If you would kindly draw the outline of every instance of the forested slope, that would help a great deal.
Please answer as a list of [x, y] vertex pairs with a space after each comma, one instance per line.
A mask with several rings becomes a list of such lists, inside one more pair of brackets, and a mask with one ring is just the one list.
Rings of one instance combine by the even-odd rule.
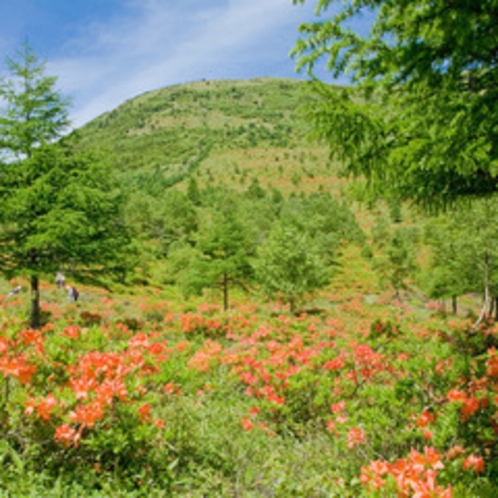
[[217, 182], [245, 185], [255, 174], [262, 183], [269, 181], [288, 187], [293, 183], [315, 183], [309, 180], [325, 173], [324, 168], [328, 163], [325, 148], [309, 142], [305, 136], [305, 124], [299, 117], [298, 110], [304, 98], [303, 81], [284, 79], [255, 79], [243, 81], [203, 81], [164, 88], [141, 95], [124, 103], [114, 110], [99, 117], [78, 131], [81, 146], [101, 149], [115, 167], [130, 182], [146, 185], [151, 182], [158, 188], [159, 183], [165, 187], [180, 182], [194, 172], [205, 182], [214, 176]]

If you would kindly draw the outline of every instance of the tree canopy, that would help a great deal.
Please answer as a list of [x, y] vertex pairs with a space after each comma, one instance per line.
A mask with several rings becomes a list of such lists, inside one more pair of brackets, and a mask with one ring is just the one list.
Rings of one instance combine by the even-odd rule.
[[323, 287], [329, 282], [330, 273], [314, 239], [300, 229], [294, 224], [285, 220], [281, 220], [275, 223], [268, 236], [258, 249], [258, 257], [254, 264], [257, 279], [261, 286], [262, 292], [267, 295], [281, 298], [284, 302], [289, 304], [291, 313], [295, 313], [306, 295], [310, 294]]
[[[331, 0], [317, 0], [316, 12], [321, 16], [317, 21], [300, 25], [301, 36], [293, 50], [299, 70], [307, 69], [313, 75], [318, 62], [325, 60], [327, 68], [333, 77], [350, 76], [353, 86], [339, 91], [316, 80], [314, 84], [315, 97], [307, 108], [308, 117], [314, 122], [316, 134], [330, 144], [332, 153], [344, 161], [347, 172], [356, 176], [365, 175], [377, 193], [390, 194], [431, 207], [440, 206], [462, 197], [495, 193], [498, 188], [498, 52], [498, 1], [447, 0], [350, 0], [342, 2]], [[370, 20], [370, 30], [365, 34], [355, 28], [355, 21]], [[306, 0], [294, 0], [295, 4]]]
[[10, 77], [0, 80], [0, 97], [4, 102], [4, 108], [0, 117], [0, 151], [10, 159], [22, 157], [30, 157], [36, 147], [49, 143], [55, 139], [59, 138], [69, 125], [68, 111], [69, 100], [60, 94], [56, 88], [57, 77], [45, 75], [45, 63], [39, 60], [36, 54], [29, 45], [24, 44], [14, 57], [9, 57], [5, 60]]
[[251, 233], [240, 217], [239, 210], [232, 196], [227, 192], [227, 197], [215, 200], [213, 209], [207, 209], [204, 213], [203, 221], [199, 225], [199, 229], [195, 235], [195, 247], [184, 239], [178, 238], [176, 243], [172, 244], [172, 250], [170, 255], [178, 272], [179, 279], [186, 295], [199, 294], [206, 288], [221, 288], [223, 295], [223, 306], [226, 311], [229, 307], [229, 292], [232, 287], [237, 286], [244, 287], [252, 276], [252, 269], [249, 261], [255, 249], [255, 244], [251, 237]]
[[24, 46], [16, 60], [7, 59], [10, 78], [3, 80], [0, 89], [5, 105], [0, 112], [0, 151], [4, 153], [5, 163], [0, 166], [0, 242], [3, 254], [0, 263], [0, 271], [9, 276], [20, 274], [29, 275], [31, 291], [31, 327], [40, 327], [40, 303], [39, 280], [40, 276], [55, 272], [65, 264], [84, 266], [86, 270], [111, 266], [115, 271], [124, 271], [129, 239], [122, 215], [122, 195], [116, 180], [103, 160], [92, 153], [76, 154], [74, 140], [61, 139], [68, 122], [67, 100], [55, 88], [56, 78], [44, 76], [44, 66], [29, 47]]
[[[3, 209], [0, 218], [3, 224], [0, 239], [3, 245], [4, 260], [1, 268], [7, 272], [13, 268], [28, 268], [32, 271], [55, 272], [65, 263], [72, 261], [82, 262], [88, 266], [95, 265], [101, 266], [105, 261], [115, 258], [115, 253], [126, 241], [120, 208], [122, 195], [116, 184], [116, 180], [104, 164], [91, 154], [74, 156], [70, 147], [61, 146], [37, 150], [33, 156], [19, 164], [4, 165], [1, 197]], [[30, 254], [37, 254], [31, 261]]]

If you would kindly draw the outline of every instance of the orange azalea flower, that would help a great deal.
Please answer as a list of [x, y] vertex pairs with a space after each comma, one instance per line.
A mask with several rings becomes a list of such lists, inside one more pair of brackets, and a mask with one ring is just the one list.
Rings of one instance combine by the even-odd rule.
[[345, 364], [343, 353], [336, 358], [332, 360], [329, 360], [324, 363], [323, 368], [327, 370], [338, 370], [344, 368]]
[[244, 371], [239, 374], [239, 377], [242, 382], [249, 385], [253, 385], [257, 384], [259, 380], [257, 376], [253, 373], [248, 371]]
[[379, 489], [386, 485], [386, 481], [380, 477], [385, 475], [389, 472], [390, 468], [389, 463], [379, 460], [370, 463], [368, 467], [362, 467], [361, 472], [360, 478], [361, 482], [365, 485], [371, 485], [375, 489]]
[[352, 428], [349, 432], [347, 437], [348, 441], [348, 446], [350, 449], [357, 445], [362, 444], [366, 442], [366, 436], [364, 432], [361, 428]]
[[412, 449], [410, 453], [409, 458], [410, 463], [413, 467], [418, 473], [422, 472], [425, 468], [426, 464], [426, 460], [425, 456], [414, 449]]
[[104, 382], [96, 388], [97, 395], [97, 399], [100, 403], [105, 404], [111, 404], [115, 397], [119, 399], [124, 400], [128, 397], [128, 392], [124, 383], [121, 379], [115, 379], [111, 380], [104, 380]]
[[371, 462], [368, 467], [363, 467], [360, 479], [364, 485], [378, 489], [384, 486], [387, 483], [381, 478], [390, 473], [395, 479], [399, 497], [427, 498], [451, 498], [452, 494], [451, 486], [444, 489], [436, 484], [437, 470], [444, 467], [441, 461], [441, 456], [433, 447], [425, 447], [423, 454], [413, 449], [411, 451], [408, 459], [402, 458], [392, 464], [382, 461]]
[[245, 431], [249, 431], [253, 429], [254, 425], [251, 419], [247, 417], [245, 417], [241, 419], [241, 424], [243, 428]]
[[451, 401], [459, 402], [464, 401], [467, 399], [466, 393], [463, 392], [457, 389], [451, 389], [447, 394], [447, 399]]
[[425, 426], [423, 429], [423, 435], [426, 440], [432, 440], [433, 438], [433, 433], [426, 428]]
[[424, 453], [426, 460], [427, 464], [428, 464], [433, 467], [432, 468], [437, 470], [439, 469], [443, 469], [444, 467], [443, 463], [441, 461], [441, 456], [439, 452], [432, 447], [424, 447]]
[[22, 384], [29, 384], [33, 375], [37, 370], [37, 367], [26, 362], [26, 361], [23, 355], [18, 356], [13, 358], [0, 358], [0, 371], [6, 376], [10, 375], [18, 378], [19, 382]]
[[78, 339], [80, 332], [80, 328], [76, 325], [68, 325], [64, 330], [64, 335], [73, 339]]
[[180, 340], [176, 345], [176, 350], [179, 352], [185, 351], [189, 349], [190, 347], [190, 342], [187, 340]]
[[22, 331], [19, 333], [19, 337], [23, 340], [24, 344], [27, 345], [33, 344], [43, 340], [42, 333], [38, 330], [31, 329], [27, 329], [27, 330]]
[[337, 423], [343, 424], [347, 422], [348, 418], [347, 417], [343, 415], [339, 415], [336, 419]]
[[489, 351], [493, 354], [487, 361], [487, 368], [486, 372], [489, 377], [498, 378], [498, 356], [493, 349]]
[[480, 473], [484, 472], [485, 467], [485, 463], [484, 459], [473, 454], [470, 455], [464, 459], [462, 465], [463, 469], [466, 470], [472, 468], [476, 474], [480, 474]]
[[390, 470], [390, 464], [387, 462], [379, 460], [377, 460], [370, 463], [369, 468], [375, 473], [379, 475], [386, 475]]
[[138, 408], [139, 416], [140, 420], [143, 421], [148, 421], [151, 419], [151, 415], [152, 405], [148, 403], [145, 403]]
[[87, 405], [78, 405], [74, 411], [70, 412], [69, 416], [73, 421], [81, 424], [89, 428], [93, 428], [96, 422], [104, 417], [104, 409], [101, 403], [95, 401]]
[[260, 408], [256, 406], [255, 406], [253, 407], [249, 410], [250, 415], [251, 414], [252, 415], [256, 415], [260, 412]]
[[344, 400], [341, 401], [337, 403], [333, 403], [331, 406], [331, 409], [332, 413], [338, 413], [342, 412], [345, 408], [346, 405]]
[[467, 398], [461, 408], [462, 420], [465, 421], [472, 415], [473, 415], [479, 410], [480, 406], [479, 400], [472, 396], [472, 397]]
[[84, 377], [80, 378], [70, 378], [68, 382], [70, 387], [73, 391], [77, 399], [85, 399], [88, 397], [88, 393], [94, 391], [97, 386], [97, 382], [94, 378], [88, 377]]
[[150, 345], [148, 351], [152, 354], [157, 356], [165, 352], [166, 350], [166, 343], [161, 343], [157, 342]]
[[129, 347], [132, 348], [138, 348], [140, 347], [147, 348], [149, 347], [149, 343], [147, 335], [144, 333], [141, 333], [137, 334], [129, 340]]
[[77, 446], [78, 441], [81, 434], [78, 432], [68, 424], [64, 424], [57, 427], [55, 433], [54, 437], [55, 441], [63, 443], [65, 446], [69, 447], [73, 442]]
[[424, 409], [418, 419], [416, 425], [419, 427], [425, 427], [430, 424], [434, 423], [436, 419], [436, 415], [431, 412], [427, 409]]
[[166, 394], [171, 395], [177, 393], [178, 393], [178, 387], [172, 382], [168, 382], [164, 387], [164, 389], [163, 389]]
[[36, 408], [38, 417], [47, 422], [50, 418], [51, 413], [54, 409], [57, 403], [54, 394], [49, 394], [46, 398], [42, 399], [37, 405]]
[[36, 401], [35, 399], [30, 397], [30, 399], [25, 402], [25, 406], [26, 406], [24, 413], [26, 416], [30, 416], [34, 411], [37, 405]]

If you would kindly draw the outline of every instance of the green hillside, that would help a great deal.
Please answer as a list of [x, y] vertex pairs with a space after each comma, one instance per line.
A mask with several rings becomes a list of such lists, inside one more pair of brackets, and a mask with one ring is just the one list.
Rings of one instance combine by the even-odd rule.
[[[241, 287], [247, 289], [254, 281], [253, 267], [259, 246], [279, 224], [291, 224], [313, 241], [326, 266], [338, 266], [338, 259], [349, 244], [361, 244], [366, 240], [362, 230], [371, 223], [371, 215], [348, 202], [342, 194], [346, 179], [338, 177], [337, 165], [330, 161], [328, 147], [309, 140], [307, 126], [299, 111], [308, 96], [304, 90], [307, 83], [299, 80], [262, 78], [244, 81], [202, 81], [164, 88], [141, 95], [124, 103], [114, 110], [101, 116], [78, 131], [80, 149], [98, 149], [121, 179], [127, 193], [126, 222], [135, 232], [136, 259], [127, 266], [133, 268], [126, 283], [180, 286], [184, 294], [196, 294], [206, 288], [221, 288], [228, 307], [229, 294]], [[234, 219], [220, 219], [220, 212]], [[244, 249], [236, 249], [237, 239]]]
[[257, 177], [263, 184], [268, 183], [286, 189], [295, 188], [297, 183], [303, 188], [313, 190], [315, 185], [331, 182], [326, 149], [306, 141], [305, 124], [298, 118], [298, 109], [304, 98], [303, 82], [298, 80], [262, 78], [244, 81], [203, 81], [164, 88], [141, 95], [124, 103], [116, 109], [101, 116], [79, 130], [82, 146], [102, 149], [117, 170], [131, 182], [145, 184], [152, 179], [154, 185], [168, 186], [180, 182], [190, 175], [196, 175], [203, 183], [213, 176], [219, 182], [242, 186], [250, 184], [253, 177]]

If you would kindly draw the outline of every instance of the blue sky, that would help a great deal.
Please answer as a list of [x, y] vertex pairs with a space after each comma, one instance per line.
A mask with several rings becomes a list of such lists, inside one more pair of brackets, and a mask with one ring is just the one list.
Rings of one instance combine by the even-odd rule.
[[295, 73], [295, 62], [288, 55], [298, 36], [299, 23], [313, 19], [316, 0], [309, 0], [303, 5], [292, 6], [292, 0], [0, 0], [0, 52], [2, 73], [4, 57], [13, 55], [24, 40], [28, 41], [42, 60], [47, 61], [46, 74], [58, 76], [58, 89], [72, 100], [71, 114], [73, 125], [77, 127], [139, 94], [165, 86], [203, 79], [243, 79], [255, 77], [306, 77]]

